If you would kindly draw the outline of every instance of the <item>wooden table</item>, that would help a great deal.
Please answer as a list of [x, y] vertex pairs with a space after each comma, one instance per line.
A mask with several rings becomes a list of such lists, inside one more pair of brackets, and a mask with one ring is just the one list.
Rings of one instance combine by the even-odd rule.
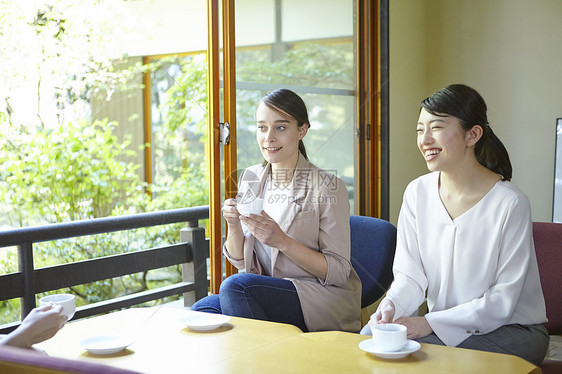
[[[147, 373], [307, 373], [311, 372], [328, 373], [489, 373], [541, 373], [537, 367], [518, 357], [471, 350], [423, 344], [420, 351], [398, 360], [385, 360], [377, 358], [359, 349], [358, 344], [369, 337], [351, 333], [335, 332], [303, 333], [295, 326], [233, 317], [229, 323], [215, 330], [204, 332], [191, 331], [180, 322], [192, 311], [169, 307], [131, 309], [69, 323], [53, 338], [36, 346], [52, 356], [81, 360], [88, 360]], [[78, 342], [85, 337], [104, 334], [122, 334], [135, 337], [135, 342], [122, 352], [108, 355], [93, 355], [79, 347]]]

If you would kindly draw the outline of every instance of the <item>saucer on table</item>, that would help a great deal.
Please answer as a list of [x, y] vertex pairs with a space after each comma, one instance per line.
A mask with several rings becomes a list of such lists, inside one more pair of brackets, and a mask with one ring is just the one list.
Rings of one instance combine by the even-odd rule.
[[94, 336], [84, 339], [78, 343], [79, 345], [93, 354], [109, 354], [116, 353], [124, 349], [133, 343], [133, 339], [129, 337], [114, 335], [101, 335], [99, 336]]
[[367, 339], [359, 342], [359, 348], [380, 358], [389, 359], [397, 359], [405, 357], [410, 354], [419, 350], [422, 346], [416, 341], [412, 340], [408, 340], [407, 344], [401, 350], [397, 351], [382, 351], [376, 348], [372, 339]]
[[189, 315], [181, 320], [183, 324], [193, 330], [202, 331], [208, 330], [212, 330], [218, 328], [226, 323], [230, 321], [230, 317], [226, 315], [192, 311]]

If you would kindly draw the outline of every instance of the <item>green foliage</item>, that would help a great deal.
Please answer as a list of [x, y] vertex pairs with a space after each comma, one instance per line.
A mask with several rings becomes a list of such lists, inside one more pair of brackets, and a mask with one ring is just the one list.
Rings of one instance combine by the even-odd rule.
[[[166, 67], [177, 66], [177, 58], [170, 58], [162, 59], [160, 68], [155, 73], [165, 74], [173, 79], [172, 85], [167, 89], [166, 94], [168, 101], [159, 106], [160, 113], [164, 113], [165, 130], [171, 133], [187, 125], [192, 124], [196, 125], [196, 132], [200, 134], [205, 134], [205, 126], [207, 122], [207, 113], [206, 106], [208, 94], [207, 91], [207, 66], [206, 59], [204, 54], [190, 55], [179, 60], [179, 73], [174, 73], [168, 72]], [[156, 76], [153, 79], [158, 80]]]
[[276, 60], [271, 58], [270, 54], [258, 50], [245, 52], [237, 54], [237, 77], [240, 81], [253, 82], [269, 82], [281, 85], [293, 85], [315, 87], [352, 89], [354, 80], [353, 71], [353, 62], [354, 56], [351, 43], [323, 43], [307, 42], [294, 45], [285, 52], [282, 59]]
[[152, 123], [154, 165], [156, 186], [152, 186], [154, 198], [168, 201], [168, 208], [178, 208], [178, 193], [189, 196], [188, 206], [207, 204], [208, 178], [205, 173], [207, 167], [204, 161], [207, 121], [208, 117], [206, 106], [208, 96], [206, 82], [207, 70], [205, 54], [196, 54], [183, 57], [172, 57], [164, 58], [152, 65], [151, 72], [153, 101], [159, 103], [157, 111], [161, 117]]
[[[10, 225], [24, 226], [43, 221], [49, 222], [60, 222], [108, 216], [115, 207], [124, 203], [129, 195], [143, 190], [135, 170], [140, 166], [124, 161], [132, 153], [126, 149], [128, 142], [119, 145], [113, 131], [116, 124], [106, 120], [90, 123], [85, 120], [81, 120], [76, 123], [68, 123], [53, 130], [16, 128], [0, 133], [0, 143], [4, 145], [0, 150], [0, 162], [3, 166], [0, 172], [0, 198]], [[11, 127], [9, 124], [2, 124], [3, 128]]]
[[125, 83], [132, 85], [130, 79], [135, 72], [128, 70], [119, 71], [113, 67], [124, 57], [115, 40], [107, 35], [120, 35], [121, 41], [125, 43], [127, 35], [134, 35], [126, 25], [131, 24], [126, 8], [121, 0], [82, 0], [78, 2], [65, 0], [28, 0], [24, 1], [0, 0], [0, 46], [3, 57], [0, 61], [0, 109], [8, 114], [11, 122], [31, 126], [53, 127], [71, 119], [81, 118], [93, 93], [103, 92], [108, 98]]
[[[0, 199], [5, 217], [9, 217], [11, 226], [27, 226], [42, 222], [59, 222], [176, 208], [180, 206], [194, 206], [208, 204], [206, 177], [202, 155], [192, 158], [193, 164], [182, 172], [179, 178], [163, 179], [161, 185], [152, 186], [155, 198], [151, 200], [136, 172], [138, 165], [124, 161], [132, 154], [127, 148], [128, 143], [118, 143], [113, 131], [116, 124], [106, 120], [90, 123], [84, 121], [59, 127], [54, 130], [17, 128], [6, 123], [0, 125], [9, 131], [0, 133], [0, 163], [4, 166], [0, 171]], [[163, 226], [38, 243], [34, 247], [34, 260], [37, 268], [155, 247], [168, 243], [178, 242], [180, 230], [185, 224]], [[166, 282], [160, 276], [154, 282], [150, 272], [112, 279], [74, 287], [70, 291], [78, 296], [77, 304], [81, 305], [108, 299], [152, 288], [156, 284], [181, 281], [181, 271], [178, 265], [165, 270]], [[15, 300], [1, 302], [0, 323], [14, 320], [19, 313], [19, 303]], [[13, 251], [3, 248], [0, 263], [4, 272], [16, 271], [15, 267], [16, 259]]]

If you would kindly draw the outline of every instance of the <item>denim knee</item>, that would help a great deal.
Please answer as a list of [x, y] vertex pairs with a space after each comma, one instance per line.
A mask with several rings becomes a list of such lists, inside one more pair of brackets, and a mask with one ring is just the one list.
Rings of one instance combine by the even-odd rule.
[[192, 305], [191, 310], [212, 313], [218, 313], [218, 314], [222, 313], [219, 297], [218, 295], [210, 295], [203, 298], [196, 302]]
[[243, 291], [246, 287], [250, 285], [248, 281], [253, 275], [254, 274], [239, 273], [228, 276], [222, 283], [220, 287], [219, 294], [228, 293], [232, 291]]

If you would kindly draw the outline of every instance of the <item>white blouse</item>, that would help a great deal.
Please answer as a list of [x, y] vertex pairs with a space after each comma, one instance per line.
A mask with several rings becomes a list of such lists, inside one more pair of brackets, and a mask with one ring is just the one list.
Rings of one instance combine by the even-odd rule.
[[[265, 183], [263, 192], [264, 194], [263, 210], [276, 222], [280, 222], [281, 216], [283, 212], [283, 203], [288, 204], [285, 200], [281, 198], [283, 191], [281, 188], [271, 188], [272, 184], [269, 177]], [[271, 276], [273, 272], [272, 269], [272, 247], [269, 246], [256, 239], [254, 241], [254, 250], [263, 268], [266, 275]]]
[[545, 304], [540, 282], [532, 234], [532, 225], [530, 205], [526, 196], [510, 182], [500, 181], [472, 208], [455, 219], [451, 219], [439, 196], [438, 188], [439, 172], [432, 172], [411, 182], [406, 189], [398, 221], [398, 238], [393, 270], [395, 279], [386, 297], [394, 302], [396, 309], [395, 318], [412, 315], [424, 300], [426, 291], [429, 312], [425, 317], [436, 335], [448, 346], [456, 346], [473, 334], [485, 334], [507, 324], [534, 324], [547, 322]]

